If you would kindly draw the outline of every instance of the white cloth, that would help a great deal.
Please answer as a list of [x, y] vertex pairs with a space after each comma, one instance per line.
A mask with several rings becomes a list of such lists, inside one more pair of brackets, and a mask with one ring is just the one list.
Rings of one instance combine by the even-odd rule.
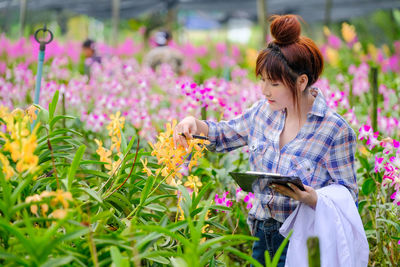
[[301, 203], [289, 217], [285, 221], [280, 229], [280, 233], [286, 237], [293, 228], [293, 233], [290, 239], [286, 260], [285, 267], [308, 267], [308, 261], [307, 238], [311, 236], [319, 236], [321, 263], [321, 267], [363, 267], [368, 265], [369, 247], [361, 219], [356, 206], [352, 197], [348, 190], [342, 185], [333, 184], [317, 190], [318, 200], [315, 210], [305, 204]]

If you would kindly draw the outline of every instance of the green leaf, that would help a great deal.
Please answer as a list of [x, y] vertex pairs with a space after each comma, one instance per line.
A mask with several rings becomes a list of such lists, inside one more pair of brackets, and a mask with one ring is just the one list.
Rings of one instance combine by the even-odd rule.
[[112, 262], [115, 267], [129, 267], [129, 263], [126, 258], [125, 260], [122, 256], [119, 250], [116, 246], [112, 246], [110, 249], [111, 256]]
[[368, 161], [364, 156], [360, 155], [358, 158], [358, 159], [363, 167], [364, 167], [366, 171], [369, 171], [370, 169], [370, 165]]
[[253, 266], [258, 267], [263, 267], [260, 263], [249, 255], [246, 254], [236, 249], [231, 247], [227, 247], [226, 249], [225, 247], [225, 251], [231, 252], [233, 254], [242, 258], [243, 259], [247, 260], [247, 262], [250, 262]]
[[103, 201], [96, 191], [93, 190], [89, 188], [81, 188], [79, 189], [85, 192], [94, 199], [100, 203], [103, 203]]
[[127, 149], [127, 141], [124, 134], [121, 129], [120, 127], [119, 129], [121, 133], [121, 151], [125, 152], [122, 154], [125, 154]]
[[85, 151], [86, 147], [85, 145], [81, 145], [76, 153], [70, 168], [68, 173], [67, 180], [68, 180], [67, 189], [69, 192], [71, 189], [72, 184], [74, 177], [75, 179], [75, 174], [78, 167], [82, 158], [83, 154]]
[[384, 222], [393, 226], [397, 229], [395, 230], [400, 233], [400, 223], [389, 220], [388, 219], [378, 218], [377, 221], [380, 222]]
[[188, 265], [184, 259], [180, 257], [174, 258], [175, 257], [171, 257], [170, 260], [172, 264], [173, 267], [187, 267]]
[[370, 193], [375, 192], [377, 187], [376, 186], [375, 181], [371, 178], [369, 178], [365, 180], [362, 186], [362, 191], [365, 196], [368, 196]]
[[38, 115], [37, 115], [39, 122], [40, 120], [43, 124], [47, 124], [49, 121], [49, 113], [46, 109], [41, 106], [37, 104], [35, 104], [33, 105], [39, 109]]
[[65, 265], [69, 263], [74, 260], [74, 257], [70, 256], [64, 256], [66, 257], [54, 258], [53, 258], [44, 263], [41, 267], [47, 267], [60, 266]]
[[358, 212], [361, 214], [364, 208], [364, 207], [367, 203], [367, 201], [365, 200], [361, 200], [358, 205]]
[[212, 184], [211, 183], [207, 183], [200, 191], [192, 201], [192, 207], [195, 208], [197, 207], [198, 203], [199, 203], [206, 192]]
[[7, 232], [15, 236], [23, 247], [25, 251], [26, 251], [34, 258], [36, 258], [36, 251], [35, 246], [31, 240], [26, 237], [24, 233], [21, 233], [21, 232], [18, 228], [14, 226], [9, 222], [1, 220], [0, 221], [0, 228], [2, 228]]
[[50, 118], [50, 122], [49, 123], [50, 129], [53, 129], [55, 123], [60, 120], [63, 119], [76, 119], [76, 117], [65, 115], [60, 115], [56, 116], [54, 118]]
[[292, 236], [293, 230], [291, 230], [288, 235], [281, 244], [279, 248], [278, 249], [275, 254], [272, 262], [272, 266], [277, 266], [281, 255], [286, 246], [289, 241], [291, 234]]
[[151, 176], [147, 178], [145, 186], [142, 191], [141, 194], [140, 200], [140, 204], [143, 204], [145, 200], [146, 198], [147, 200], [148, 194], [149, 194], [151, 189], [153, 186], [154, 177], [152, 176]]
[[3, 262], [4, 263], [6, 264], [8, 260], [13, 263], [14, 267], [17, 262], [18, 264], [18, 266], [31, 266], [31, 264], [29, 264], [20, 257], [22, 256], [18, 256], [4, 252], [0, 252], [0, 259], [3, 259], [7, 261]]
[[[126, 148], [127, 149], [122, 151], [124, 151], [124, 155], [125, 154], [130, 151], [130, 150], [132, 147], [135, 140], [135, 139], [136, 138], [132, 137], [129, 143]], [[141, 153], [138, 153], [138, 157], [139, 157]], [[134, 156], [133, 154], [132, 157]], [[124, 138], [125, 140], [125, 137]]]
[[146, 259], [157, 262], [163, 264], [169, 264], [170, 262], [167, 258], [160, 256], [153, 256], [151, 257], [146, 257]]
[[[49, 120], [51, 121], [53, 119], [56, 107], [58, 102], [59, 96], [59, 91], [57, 90], [54, 94], [52, 101], [52, 102], [49, 103]], [[51, 126], [50, 127], [51, 129]]]

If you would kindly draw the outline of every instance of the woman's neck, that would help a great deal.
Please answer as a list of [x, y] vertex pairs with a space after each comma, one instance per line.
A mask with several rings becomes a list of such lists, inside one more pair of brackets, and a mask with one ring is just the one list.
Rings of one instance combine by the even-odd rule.
[[313, 103], [315, 99], [311, 94], [307, 88], [302, 94], [300, 98], [299, 105], [300, 108], [298, 110], [297, 106], [293, 105], [289, 107], [286, 108], [286, 120], [289, 121], [294, 121], [292, 122], [298, 121], [302, 124], [306, 121], [308, 112], [312, 109]]

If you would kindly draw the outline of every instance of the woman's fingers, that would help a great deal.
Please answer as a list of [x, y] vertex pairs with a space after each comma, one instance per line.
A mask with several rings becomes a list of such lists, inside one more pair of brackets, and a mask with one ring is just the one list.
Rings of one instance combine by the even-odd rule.
[[298, 200], [298, 198], [297, 194], [293, 193], [295, 192], [282, 185], [274, 184], [271, 185], [271, 186], [273, 189], [274, 190], [281, 194], [288, 196], [297, 200]]

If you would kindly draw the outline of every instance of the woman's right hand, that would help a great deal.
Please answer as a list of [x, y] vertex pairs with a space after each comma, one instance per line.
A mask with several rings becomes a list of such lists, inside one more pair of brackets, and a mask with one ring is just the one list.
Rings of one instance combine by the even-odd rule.
[[[189, 117], [186, 117], [176, 125], [174, 130], [173, 131], [173, 136], [174, 144], [175, 148], [179, 145], [183, 146], [186, 150], [188, 148], [188, 144], [186, 139], [193, 139], [192, 134], [196, 134], [198, 129], [197, 128], [196, 120], [197, 119], [192, 116], [187, 116]], [[185, 137], [180, 134], [184, 133]]]

